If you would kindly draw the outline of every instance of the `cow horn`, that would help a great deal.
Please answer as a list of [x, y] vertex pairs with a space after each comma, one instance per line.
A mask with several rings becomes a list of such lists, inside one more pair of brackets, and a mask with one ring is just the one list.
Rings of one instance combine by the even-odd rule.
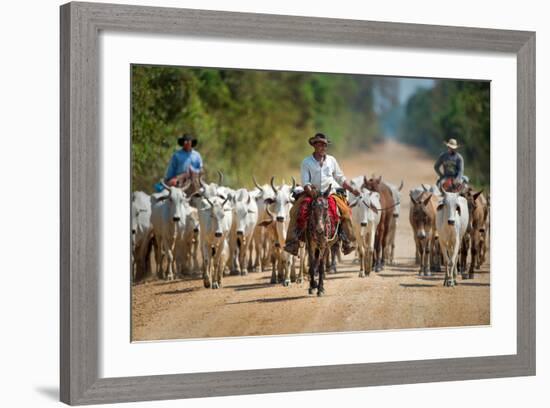
[[219, 177], [219, 181], [218, 185], [222, 186], [223, 184], [224, 177], [223, 173], [219, 170], [217, 172]]
[[251, 196], [249, 193], [248, 196], [247, 205], [249, 205], [251, 201]]
[[204, 188], [206, 191], [207, 186], [203, 179], [202, 180], [202, 175], [200, 175], [199, 178], [199, 182], [202, 188]]
[[296, 181], [294, 177], [293, 176], [291, 177], [292, 181], [292, 187], [291, 189], [293, 192], [296, 187]]
[[363, 177], [363, 186], [361, 187], [366, 188], [367, 182], [367, 178], [365, 174]]
[[271, 181], [270, 179], [270, 184], [275, 194], [278, 194], [278, 192], [275, 186], [274, 185], [274, 180], [275, 176], [272, 176]]
[[413, 203], [413, 204], [417, 204], [416, 200], [414, 199], [412, 191], [410, 192], [409, 193], [410, 198]]
[[165, 182], [161, 179], [160, 183], [161, 183], [162, 186], [166, 189], [170, 191], [170, 190], [169, 186], [165, 184]]
[[256, 179], [254, 175], [253, 174], [252, 178], [255, 185], [261, 192], [264, 192], [263, 188], [258, 184]]
[[398, 191], [401, 191], [404, 185], [403, 179], [402, 181], [401, 179], [401, 183], [398, 189]]
[[429, 191], [424, 184], [423, 182], [422, 184], [421, 184], [424, 191], [424, 192], [428, 192]]
[[329, 196], [332, 186], [332, 184], [329, 184], [328, 188], [327, 189], [323, 194], [323, 195], [325, 198]]
[[188, 179], [185, 184], [181, 187], [182, 190], [186, 190], [190, 187], [192, 183], [191, 180]]

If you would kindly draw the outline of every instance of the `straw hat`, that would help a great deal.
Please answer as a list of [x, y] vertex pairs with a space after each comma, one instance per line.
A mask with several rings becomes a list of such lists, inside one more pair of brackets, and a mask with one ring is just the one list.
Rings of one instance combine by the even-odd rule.
[[330, 139], [329, 141], [325, 135], [321, 133], [317, 133], [314, 137], [309, 138], [309, 143], [311, 146], [315, 146], [313, 145], [318, 142], [322, 142], [326, 144], [324, 145], [328, 145], [331, 144]]
[[454, 150], [458, 149], [460, 147], [457, 142], [456, 139], [452, 138], [445, 142], [444, 143], [445, 145], [450, 148]]

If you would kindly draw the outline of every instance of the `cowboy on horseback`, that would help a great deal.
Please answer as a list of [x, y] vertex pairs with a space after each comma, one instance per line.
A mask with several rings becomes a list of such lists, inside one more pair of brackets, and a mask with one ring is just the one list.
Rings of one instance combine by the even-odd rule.
[[194, 175], [202, 173], [203, 164], [201, 156], [194, 148], [197, 144], [197, 139], [189, 134], [185, 134], [178, 138], [177, 143], [183, 148], [174, 153], [170, 161], [166, 172], [165, 181], [167, 185], [174, 186], [183, 185], [185, 181]]
[[309, 139], [309, 143], [315, 149], [312, 155], [305, 158], [301, 165], [301, 180], [305, 193], [298, 197], [290, 211], [290, 218], [286, 241], [284, 249], [293, 255], [297, 255], [301, 241], [305, 240], [305, 218], [313, 198], [330, 188], [330, 194], [329, 199], [333, 205], [328, 206], [339, 209], [340, 226], [339, 237], [342, 242], [342, 250], [345, 255], [356, 249], [356, 241], [351, 222], [351, 212], [346, 200], [339, 195], [334, 193], [338, 184], [358, 197], [361, 193], [348, 183], [334, 156], [326, 154], [326, 150], [330, 142], [324, 134], [318, 133], [313, 137]]
[[[469, 181], [468, 177], [464, 175], [464, 161], [462, 156], [456, 151], [460, 147], [457, 143], [456, 139], [452, 138], [445, 142], [444, 143], [448, 149], [440, 155], [435, 164], [434, 169], [438, 176], [437, 185], [448, 191], [455, 191], [458, 186], [461, 186]], [[441, 170], [441, 165], [443, 168], [443, 173]]]

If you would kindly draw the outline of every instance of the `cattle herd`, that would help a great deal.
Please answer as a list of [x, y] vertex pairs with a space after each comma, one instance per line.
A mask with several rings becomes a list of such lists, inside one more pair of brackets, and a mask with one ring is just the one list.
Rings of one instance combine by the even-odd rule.
[[[253, 176], [255, 189], [232, 189], [223, 185], [223, 176], [220, 172], [218, 182], [207, 183], [198, 177], [187, 180], [178, 187], [164, 185], [164, 190], [150, 195], [139, 191], [132, 193], [131, 210], [132, 244], [132, 281], [136, 283], [152, 278], [170, 280], [201, 274], [205, 288], [221, 288], [224, 275], [246, 275], [250, 272], [271, 270], [271, 284], [281, 283], [285, 286], [307, 279], [308, 256], [304, 246], [296, 257], [283, 250], [289, 221], [290, 209], [297, 196], [303, 190], [292, 178], [292, 184], [276, 184], [273, 176], [268, 184], [260, 185]], [[416, 249], [415, 256], [420, 275], [428, 275], [445, 268], [444, 286], [456, 286], [457, 273], [461, 272], [463, 279], [474, 278], [474, 268], [479, 269], [487, 255], [489, 223], [489, 203], [484, 194], [465, 186], [458, 192], [444, 192], [433, 186], [423, 184], [410, 190], [409, 217]], [[349, 182], [361, 192], [359, 197], [348, 196], [357, 243], [357, 255], [361, 278], [382, 270], [386, 264], [394, 264], [396, 226], [400, 216], [402, 181], [399, 188], [373, 175], [356, 177]], [[341, 259], [338, 244], [331, 248], [330, 269], [335, 272], [337, 259]]]

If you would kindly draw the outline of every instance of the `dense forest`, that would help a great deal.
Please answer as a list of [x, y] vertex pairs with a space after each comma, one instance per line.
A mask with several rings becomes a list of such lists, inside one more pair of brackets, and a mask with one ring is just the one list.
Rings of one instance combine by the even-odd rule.
[[422, 148], [435, 157], [444, 150], [443, 141], [454, 137], [462, 147], [459, 150], [465, 161], [465, 174], [470, 177], [472, 184], [482, 187], [488, 186], [490, 182], [490, 83], [478, 81], [439, 80], [434, 87], [417, 91], [406, 103], [404, 116], [401, 122], [399, 134], [402, 141]]
[[366, 147], [381, 137], [377, 115], [373, 106], [374, 92], [390, 106], [395, 96], [396, 81], [359, 75], [193, 68], [132, 65], [132, 188], [148, 191], [165, 173], [168, 161], [177, 148], [176, 139], [183, 133], [192, 133], [199, 141], [197, 148], [205, 162], [206, 177], [212, 177], [217, 170], [222, 170], [229, 186], [252, 186], [251, 174], [264, 182], [274, 173], [280, 177], [296, 172], [303, 157], [311, 151], [306, 139], [320, 131], [328, 135], [334, 143], [331, 148], [331, 153], [342, 154]]

